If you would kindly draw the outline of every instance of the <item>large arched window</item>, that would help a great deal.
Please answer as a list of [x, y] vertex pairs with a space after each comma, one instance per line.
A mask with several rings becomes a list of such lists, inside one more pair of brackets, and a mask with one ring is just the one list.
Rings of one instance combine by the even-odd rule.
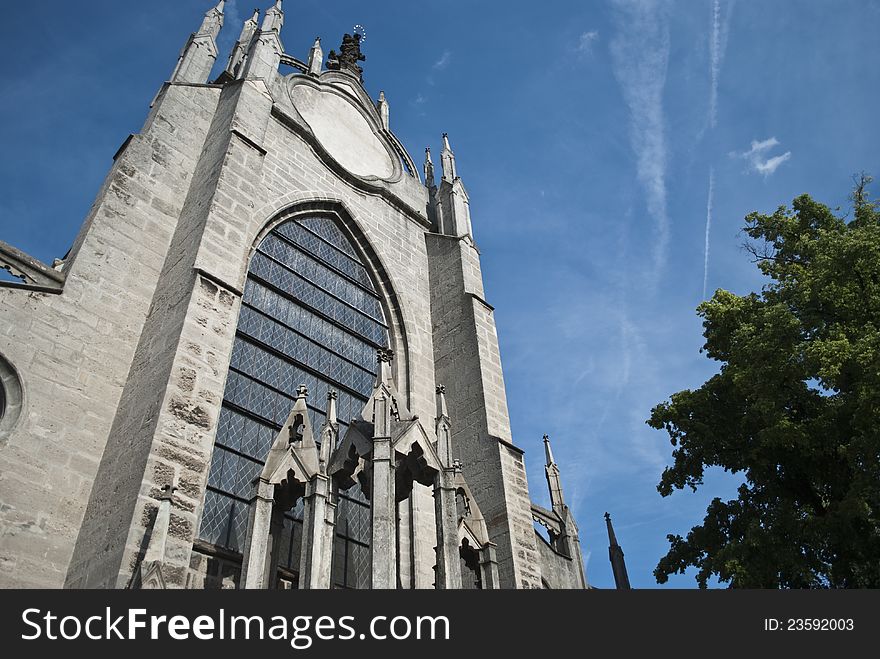
[[[254, 479], [260, 472], [265, 456], [291, 409], [299, 384], [308, 386], [311, 420], [316, 436], [323, 422], [328, 390], [338, 392], [339, 437], [345, 436], [348, 421], [362, 410], [375, 380], [377, 348], [387, 347], [388, 332], [379, 295], [351, 242], [334, 219], [328, 216], [294, 217], [276, 227], [262, 240], [250, 264], [219, 421], [200, 531], [200, 540], [218, 548], [241, 552], [246, 538], [249, 500]], [[340, 494], [334, 547], [333, 580], [335, 587], [368, 588], [370, 583], [370, 505], [357, 488]], [[302, 501], [286, 515], [279, 571], [294, 584], [300, 556]]]

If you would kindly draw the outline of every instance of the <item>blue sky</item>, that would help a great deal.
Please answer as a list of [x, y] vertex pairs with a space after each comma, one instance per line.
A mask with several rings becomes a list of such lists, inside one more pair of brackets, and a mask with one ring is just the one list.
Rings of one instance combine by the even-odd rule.
[[[599, 587], [613, 586], [602, 514], [611, 512], [634, 587], [656, 587], [651, 571], [667, 549], [666, 533], [687, 533], [713, 496], [730, 497], [738, 481], [724, 473], [709, 473], [702, 491], [661, 498], [655, 488], [672, 450], [665, 435], [644, 425], [652, 407], [679, 389], [697, 387], [718, 368], [698, 352], [703, 340], [694, 307], [718, 287], [743, 294], [763, 284], [742, 248], [742, 217], [752, 210], [770, 211], [804, 192], [845, 211], [853, 173], [864, 170], [880, 176], [880, 148], [876, 119], [880, 87], [876, 35], [880, 33], [879, 1], [734, 0], [445, 3], [286, 0], [285, 50], [303, 59], [317, 34], [328, 51], [357, 23], [367, 28], [365, 83], [373, 98], [383, 89], [391, 105], [391, 127], [419, 163], [426, 144], [439, 151], [441, 132], [448, 131], [471, 202], [475, 238], [481, 249], [487, 298], [495, 307], [515, 443], [526, 449], [532, 497], [547, 504], [540, 436], [550, 433], [568, 499], [578, 518], [590, 582]], [[21, 7], [5, 3], [0, 33], [5, 58], [0, 98], [0, 238], [48, 262], [67, 251], [122, 141], [142, 126], [150, 100], [172, 70], [179, 50], [210, 4], [207, 0], [91, 1], [50, 0]], [[220, 42], [223, 60], [254, 2], [229, 1]], [[667, 587], [693, 587], [692, 575], [672, 578]]]

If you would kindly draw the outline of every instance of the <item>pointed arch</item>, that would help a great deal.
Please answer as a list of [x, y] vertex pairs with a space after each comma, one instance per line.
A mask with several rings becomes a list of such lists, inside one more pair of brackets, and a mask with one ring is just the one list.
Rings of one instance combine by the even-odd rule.
[[345, 237], [352, 245], [374, 284], [382, 305], [389, 332], [389, 346], [395, 354], [395, 378], [407, 404], [411, 407], [411, 384], [412, 378], [409, 356], [409, 344], [400, 299], [380, 258], [353, 214], [345, 203], [339, 199], [317, 197], [309, 200], [301, 200], [277, 210], [254, 239], [248, 258], [249, 266], [260, 244], [276, 227], [289, 221], [308, 216], [327, 217], [337, 222]]
[[[342, 434], [366, 401], [376, 377], [376, 351], [391, 346], [406, 364], [407, 346], [399, 302], [381, 262], [352, 215], [342, 204], [324, 199], [291, 205], [274, 214], [253, 241], [243, 288], [243, 297], [215, 442], [199, 535], [201, 543], [240, 553], [247, 524], [247, 489], [263, 468], [270, 444], [293, 405], [294, 391], [301, 383], [309, 389], [308, 411], [313, 429], [322, 426], [327, 393], [338, 391], [339, 422]], [[341, 495], [339, 500], [334, 583], [345, 588], [369, 586], [369, 503], [358, 491]], [[303, 508], [298, 503], [286, 514], [279, 574], [297, 572]], [[408, 392], [408, 368], [400, 365], [397, 379]]]
[[4, 443], [19, 420], [24, 404], [24, 392], [19, 375], [13, 365], [0, 354], [0, 446]]

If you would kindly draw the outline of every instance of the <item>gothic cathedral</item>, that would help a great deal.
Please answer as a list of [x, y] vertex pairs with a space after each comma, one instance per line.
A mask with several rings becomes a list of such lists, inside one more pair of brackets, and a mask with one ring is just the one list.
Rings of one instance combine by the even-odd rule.
[[[281, 40], [283, 9], [281, 1], [245, 22], [222, 75], [209, 82], [224, 16], [222, 1], [207, 13], [153, 102], [143, 129], [124, 142], [70, 252], [50, 266], [0, 242], [0, 265], [18, 278], [0, 286], [0, 587], [135, 588], [586, 588], [579, 536], [547, 437], [544, 443], [551, 510], [530, 502], [522, 451], [512, 440], [492, 306], [486, 300], [467, 196], [446, 134], [436, 171], [428, 150], [421, 171], [390, 128], [388, 101], [370, 98], [362, 84], [361, 34], [348, 35], [326, 56], [318, 39], [304, 61], [285, 52]], [[549, 541], [535, 531], [535, 522], [547, 528]]]

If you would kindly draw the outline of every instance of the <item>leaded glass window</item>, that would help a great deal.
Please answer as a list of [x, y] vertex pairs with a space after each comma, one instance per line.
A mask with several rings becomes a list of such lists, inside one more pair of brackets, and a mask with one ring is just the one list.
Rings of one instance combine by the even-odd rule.
[[[325, 419], [324, 412], [328, 391], [336, 391], [341, 438], [346, 432], [349, 420], [362, 411], [376, 376], [376, 349], [387, 347], [387, 327], [378, 294], [354, 247], [334, 219], [321, 215], [291, 219], [272, 230], [262, 241], [252, 259], [248, 273], [216, 437], [200, 531], [202, 541], [240, 553], [246, 540], [249, 500], [266, 455], [291, 410], [299, 384], [308, 386], [310, 419], [316, 436]], [[334, 548], [333, 580], [335, 587], [368, 588], [370, 581], [370, 505], [357, 488], [340, 494]], [[299, 568], [303, 509], [301, 500], [286, 514], [280, 559], [281, 567], [296, 573]]]

